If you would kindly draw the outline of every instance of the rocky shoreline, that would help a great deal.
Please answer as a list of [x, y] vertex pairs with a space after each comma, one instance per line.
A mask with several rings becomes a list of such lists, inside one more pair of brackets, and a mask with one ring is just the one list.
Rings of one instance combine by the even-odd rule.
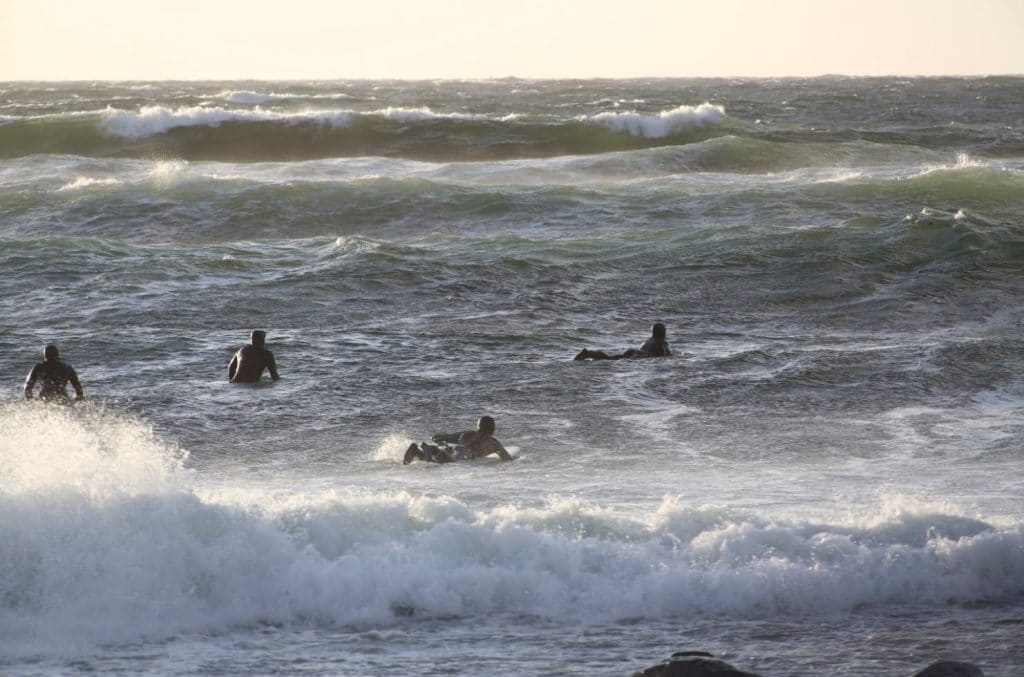
[[[699, 651], [682, 651], [674, 654], [666, 661], [634, 673], [632, 677], [770, 677], [765, 675], [739, 669], [724, 661], [717, 659], [710, 653]], [[944, 660], [936, 662], [915, 673], [910, 677], [984, 677], [982, 670], [971, 663]]]

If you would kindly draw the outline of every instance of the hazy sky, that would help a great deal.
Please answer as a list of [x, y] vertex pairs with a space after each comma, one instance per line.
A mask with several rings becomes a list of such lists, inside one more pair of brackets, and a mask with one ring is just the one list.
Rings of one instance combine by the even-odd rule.
[[697, 76], [773, 76], [833, 74], [1024, 74], [1024, 0], [519, 0], [0, 0], [0, 80], [18, 79], [423, 78]]

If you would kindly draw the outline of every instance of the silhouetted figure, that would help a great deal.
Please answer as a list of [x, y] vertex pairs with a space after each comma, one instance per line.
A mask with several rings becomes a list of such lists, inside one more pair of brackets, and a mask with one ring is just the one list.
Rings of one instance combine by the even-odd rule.
[[66, 390], [67, 383], [71, 383], [76, 393], [75, 400], [81, 400], [84, 396], [82, 386], [74, 369], [68, 364], [59, 359], [59, 351], [55, 345], [49, 344], [44, 347], [43, 356], [43, 361], [35, 365], [27, 376], [24, 389], [26, 399], [33, 399], [33, 388], [38, 380], [41, 384], [39, 394], [39, 398], [46, 401], [55, 401], [64, 403], [71, 402]]
[[404, 455], [403, 464], [409, 464], [415, 459], [437, 463], [447, 463], [460, 460], [470, 460], [496, 453], [502, 461], [510, 461], [514, 459], [494, 436], [495, 422], [491, 416], [484, 416], [479, 419], [476, 430], [447, 434], [439, 433], [432, 436], [434, 444], [418, 443], [410, 444]]
[[597, 351], [586, 349], [581, 350], [573, 359], [578, 361], [590, 359], [595, 360], [615, 360], [627, 358], [671, 357], [671, 352], [666, 339], [666, 326], [661, 323], [657, 323], [652, 326], [652, 336], [638, 349], [628, 349], [619, 355], [611, 355], [602, 351]]
[[250, 344], [244, 346], [235, 353], [229, 365], [228, 372], [229, 380], [233, 383], [259, 383], [264, 369], [268, 370], [273, 381], [279, 380], [273, 353], [264, 347], [266, 332], [261, 330], [253, 330], [251, 333]]

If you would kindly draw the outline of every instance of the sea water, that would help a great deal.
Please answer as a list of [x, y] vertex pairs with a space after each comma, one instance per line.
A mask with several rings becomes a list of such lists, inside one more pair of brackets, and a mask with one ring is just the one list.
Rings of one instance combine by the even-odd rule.
[[[7, 674], [143, 673], [264, 674], [626, 675], [682, 650], [705, 650], [761, 675], [907, 675], [940, 658], [974, 662], [990, 676], [1024, 675], [1024, 78], [949, 79], [0, 83], [0, 618], [0, 672]], [[401, 465], [405, 446], [436, 433], [468, 429], [487, 413], [516, 461]], [[22, 381], [50, 341], [83, 378], [87, 400], [71, 408], [22, 401]], [[226, 364], [254, 327], [266, 330], [282, 379], [273, 385], [232, 386]], [[616, 352], [641, 344], [656, 320], [667, 324], [671, 359], [573, 362], [582, 347]]]

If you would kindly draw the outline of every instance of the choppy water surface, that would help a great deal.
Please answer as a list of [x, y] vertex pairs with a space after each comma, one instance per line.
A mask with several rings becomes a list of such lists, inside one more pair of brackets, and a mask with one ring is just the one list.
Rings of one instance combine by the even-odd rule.
[[[1024, 422], [1024, 79], [896, 79], [406, 82], [0, 83], [0, 381], [8, 399], [0, 408], [0, 669], [16, 674], [86, 671], [371, 674], [628, 674], [682, 649], [705, 649], [762, 675], [908, 674], [941, 657], [975, 662], [989, 675], [1022, 675], [1024, 606]], [[519, 459], [444, 466], [400, 464], [403, 447], [434, 432], [467, 428], [484, 412], [498, 419], [497, 435]], [[90, 401], [71, 410], [22, 403], [20, 384], [48, 340], [79, 370]], [[226, 363], [254, 327], [266, 329], [283, 378], [271, 386], [227, 385]], [[672, 359], [583, 364], [570, 359], [582, 347], [618, 350], [640, 344], [655, 320], [667, 323]]]

